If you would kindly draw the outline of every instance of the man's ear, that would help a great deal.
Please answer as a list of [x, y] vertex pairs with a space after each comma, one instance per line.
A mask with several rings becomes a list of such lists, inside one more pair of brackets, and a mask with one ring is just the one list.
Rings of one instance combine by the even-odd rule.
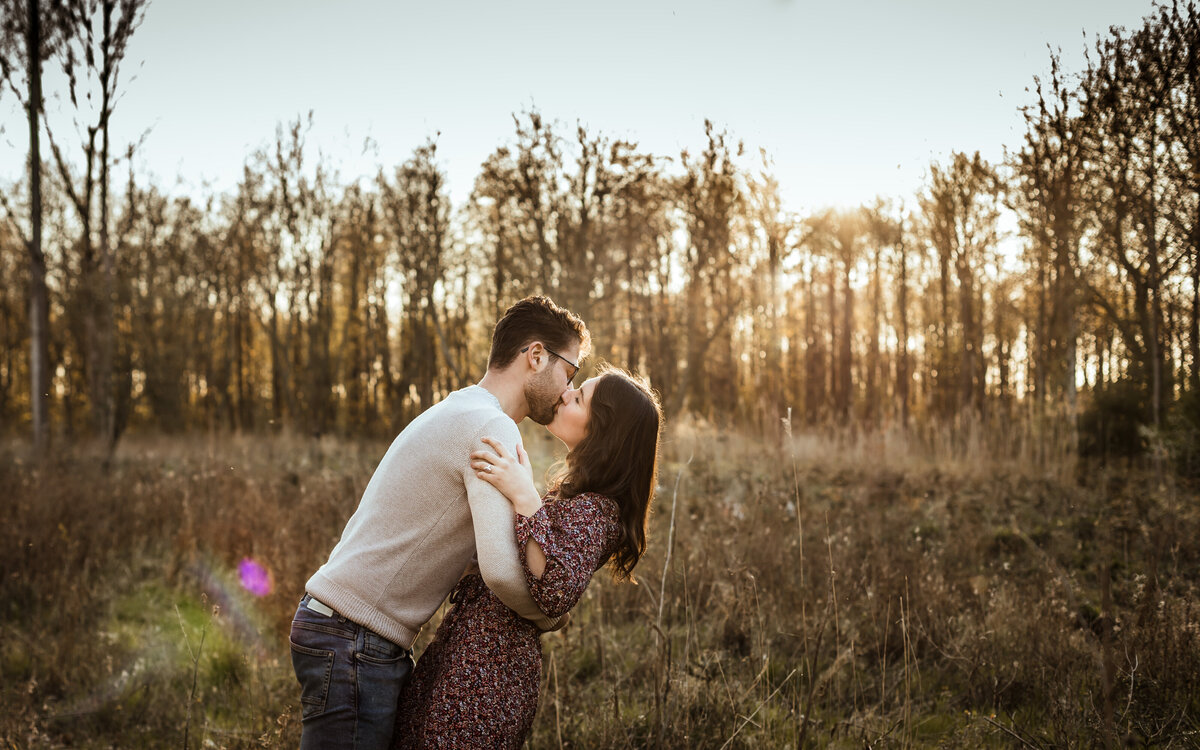
[[548, 358], [548, 356], [543, 345], [539, 342], [532, 342], [526, 349], [525, 354], [531, 368], [535, 371], [539, 370], [543, 361]]

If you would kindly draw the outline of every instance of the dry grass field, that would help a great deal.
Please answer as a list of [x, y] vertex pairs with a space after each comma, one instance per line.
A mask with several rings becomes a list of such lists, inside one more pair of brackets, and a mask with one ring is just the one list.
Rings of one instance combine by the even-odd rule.
[[[532, 748], [995, 747], [1200, 746], [1200, 497], [1153, 468], [1080, 465], [1062, 458], [1039, 462], [1017, 449], [1000, 450], [975, 435], [797, 434], [779, 445], [719, 434], [701, 425], [676, 424], [665, 441], [650, 549], [632, 586], [597, 577], [565, 631], [547, 636], [542, 700]], [[299, 738], [298, 693], [288, 659], [287, 626], [306, 577], [326, 558], [386, 445], [279, 437], [130, 437], [107, 472], [87, 451], [69, 452], [40, 467], [27, 464], [21, 444], [0, 448], [5, 523], [0, 528], [0, 747], [293, 747]], [[269, 571], [269, 594], [253, 595], [237, 572], [247, 559]], [[539, 472], [552, 462], [550, 441], [527, 435]]]

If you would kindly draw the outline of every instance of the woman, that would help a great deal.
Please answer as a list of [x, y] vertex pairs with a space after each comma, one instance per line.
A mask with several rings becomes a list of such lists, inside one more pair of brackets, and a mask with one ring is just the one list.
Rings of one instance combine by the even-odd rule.
[[[534, 488], [528, 457], [519, 445], [514, 457], [497, 442], [484, 438], [491, 448], [471, 454], [471, 464], [479, 477], [499, 489], [514, 505], [517, 538], [532, 598], [549, 617], [565, 614], [579, 599], [594, 572], [610, 561], [615, 579], [628, 579], [645, 548], [646, 515], [654, 494], [661, 412], [657, 399], [647, 386], [623, 371], [611, 369], [565, 393], [548, 430], [568, 446], [568, 458], [543, 499]], [[487, 588], [477, 574], [467, 574], [449, 597], [453, 605], [439, 626], [434, 641], [425, 649], [401, 698], [394, 743], [396, 748], [520, 748], [531, 728], [539, 694], [542, 653], [538, 629], [503, 605]]]

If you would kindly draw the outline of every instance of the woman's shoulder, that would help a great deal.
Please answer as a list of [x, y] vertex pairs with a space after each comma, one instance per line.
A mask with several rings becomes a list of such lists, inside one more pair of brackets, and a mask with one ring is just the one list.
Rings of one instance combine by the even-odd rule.
[[618, 543], [621, 536], [620, 508], [617, 502], [609, 496], [596, 492], [581, 492], [569, 498], [563, 498], [547, 506], [556, 525], [569, 532], [585, 534], [596, 542], [603, 551], [596, 566], [600, 567]]
[[569, 499], [568, 503], [575, 508], [592, 510], [606, 517], [616, 519], [619, 515], [619, 506], [615, 500], [604, 494], [596, 492], [585, 491], [577, 494]]

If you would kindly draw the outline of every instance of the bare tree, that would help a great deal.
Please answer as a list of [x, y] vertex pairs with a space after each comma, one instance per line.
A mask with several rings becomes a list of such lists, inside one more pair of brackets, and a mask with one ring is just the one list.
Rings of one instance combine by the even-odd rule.
[[810, 218], [811, 233], [809, 243], [811, 249], [828, 261], [828, 328], [830, 343], [829, 393], [832, 397], [833, 414], [842, 419], [849, 417], [855, 388], [853, 377], [854, 295], [852, 280], [863, 249], [862, 242], [867, 226], [860, 210], [845, 211], [827, 209]]
[[1189, 262], [1191, 294], [1188, 319], [1189, 384], [1193, 391], [1200, 392], [1200, 16], [1194, 3], [1184, 6], [1177, 2], [1157, 6], [1150, 23], [1157, 33], [1158, 44], [1154, 45], [1152, 60], [1163, 69], [1170, 83], [1172, 95], [1168, 97], [1167, 138], [1174, 146], [1167, 151], [1170, 156], [1166, 168], [1170, 178], [1179, 188], [1169, 212], [1169, 219]]
[[[805, 220], [803, 237], [798, 244], [798, 259], [801, 280], [804, 315], [803, 335], [804, 349], [804, 411], [806, 422], [811, 424], [829, 416], [828, 403], [831, 390], [832, 359], [836, 341], [836, 328], [835, 324], [836, 302], [833, 261], [829, 254], [833, 211], [824, 211]], [[827, 283], [827, 312], [820, 304], [819, 284], [823, 276]], [[821, 319], [823, 311], [828, 324], [822, 328]]]
[[1058, 55], [1052, 54], [1049, 81], [1035, 78], [1036, 104], [1024, 109], [1026, 125], [1025, 144], [1013, 160], [1014, 183], [1009, 192], [1009, 203], [1016, 211], [1028, 241], [1026, 256], [1033, 272], [1030, 279], [1031, 304], [1036, 308], [1036, 324], [1032, 332], [1036, 344], [1029, 361], [1034, 373], [1032, 392], [1038, 414], [1044, 412], [1048, 399], [1062, 398], [1073, 425], [1076, 411], [1076, 373], [1078, 365], [1078, 274], [1080, 245], [1084, 229], [1081, 207], [1081, 183], [1084, 177], [1084, 135], [1089, 126], [1087, 113], [1077, 114], [1078, 97], [1064, 82]]
[[[28, 254], [30, 272], [29, 295], [31, 420], [35, 455], [44, 456], [49, 444], [49, 421], [47, 404], [49, 387], [49, 301], [46, 283], [46, 262], [42, 240], [43, 218], [42, 198], [41, 115], [44, 107], [41, 78], [43, 65], [64, 41], [69, 27], [70, 15], [61, 2], [47, 2], [43, 8], [38, 0], [3, 0], [0, 4], [4, 19], [0, 24], [0, 91], [9, 87], [20, 100], [27, 113], [29, 141], [28, 168], [30, 194], [28, 235], [21, 231], [12, 207], [0, 194], [0, 203], [10, 224], [22, 240]], [[17, 78], [23, 71], [24, 81]]]
[[[983, 406], [986, 368], [983, 356], [983, 311], [979, 302], [978, 271], [994, 248], [998, 236], [999, 196], [999, 179], [993, 168], [977, 154], [971, 157], [955, 152], [949, 166], [932, 165], [929, 188], [920, 200], [927, 233], [938, 260], [942, 322], [940, 328], [937, 379], [944, 413], [969, 408], [979, 411]], [[957, 399], [949, 398], [953, 384], [946, 371], [950, 370], [952, 341], [957, 344]], [[958, 306], [957, 328], [951, 328], [950, 301], [952, 285], [956, 287]]]
[[396, 247], [400, 270], [404, 278], [404, 293], [406, 310], [403, 384], [414, 387], [417, 399], [403, 419], [410, 419], [434, 403], [437, 369], [447, 367], [458, 381], [457, 365], [449, 356], [437, 293], [445, 278], [445, 260], [449, 238], [449, 198], [446, 190], [444, 173], [436, 162], [437, 143], [431, 139], [415, 151], [412, 157], [397, 168], [390, 182], [381, 172], [378, 179], [384, 215]]
[[[734, 248], [732, 244], [732, 223], [741, 210], [744, 198], [738, 187], [739, 171], [733, 160], [743, 152], [742, 144], [730, 145], [728, 133], [717, 132], [711, 122], [705, 121], [707, 145], [695, 159], [685, 151], [680, 157], [686, 171], [677, 188], [688, 236], [685, 260], [686, 285], [685, 290], [686, 367], [669, 411], [680, 411], [685, 404], [698, 413], [713, 416], [713, 402], [734, 405], [737, 373], [731, 350], [731, 327], [742, 301], [742, 295], [734, 283]], [[711, 367], [707, 366], [712, 345], [721, 340]]]
[[[1115, 325], [1130, 356], [1133, 381], [1145, 390], [1147, 423], [1158, 427], [1172, 392], [1166, 314], [1169, 277], [1187, 256], [1187, 246], [1176, 241], [1177, 230], [1167, 219], [1179, 186], [1171, 180], [1168, 158], [1172, 150], [1168, 127], [1172, 82], [1169, 71], [1181, 61], [1158, 61], [1161, 41], [1156, 27], [1150, 23], [1126, 37], [1117, 29], [1096, 43], [1096, 55], [1085, 77], [1081, 104], [1089, 114], [1091, 126], [1085, 130], [1084, 146], [1088, 171], [1085, 186], [1090, 221], [1096, 225], [1094, 260], [1079, 277], [1089, 301]], [[1110, 267], [1123, 278], [1122, 287], [1132, 290], [1132, 299], [1121, 300], [1105, 290]]]
[[883, 351], [881, 343], [881, 320], [884, 301], [884, 274], [891, 264], [883, 262], [890, 254], [896, 269], [896, 306], [899, 324], [896, 336], [899, 350], [896, 354], [895, 398], [899, 403], [901, 425], [907, 426], [909, 419], [909, 392], [910, 370], [908, 347], [908, 264], [902, 218], [886, 201], [879, 199], [865, 213], [866, 230], [872, 249], [872, 321], [869, 339], [870, 349], [867, 359], [868, 374], [866, 392], [868, 418], [877, 418], [883, 416], [880, 402], [886, 389], [882, 373], [886, 370], [879, 361]]
[[771, 171], [772, 165], [764, 150], [761, 154], [762, 164], [756, 179], [749, 184], [747, 209], [752, 226], [750, 232], [763, 246], [760, 255], [761, 271], [757, 274], [764, 286], [759, 305], [751, 305], [760, 313], [756, 317], [763, 330], [762, 341], [764, 357], [761, 368], [762, 375], [756, 384], [757, 408], [761, 413], [761, 424], [771, 436], [782, 436], [781, 428], [783, 388], [781, 343], [783, 334], [781, 312], [784, 307], [781, 286], [785, 258], [793, 248], [799, 234], [795, 218], [784, 209], [779, 182]]
[[[117, 411], [117, 385], [114, 378], [115, 350], [114, 307], [117, 294], [114, 237], [111, 231], [110, 173], [114, 164], [110, 128], [120, 88], [120, 74], [129, 41], [143, 19], [147, 0], [74, 0], [65, 4], [67, 15], [63, 44], [57, 49], [68, 84], [68, 93], [78, 115], [90, 119], [79, 133], [76, 127], [83, 158], [81, 165], [74, 165], [51, 128], [45, 129], [59, 178], [79, 221], [80, 287], [84, 339], [82, 349], [87, 372], [93, 432], [107, 444], [109, 452], [115, 449], [123, 421]], [[122, 151], [126, 159], [131, 155], [132, 146]]]

